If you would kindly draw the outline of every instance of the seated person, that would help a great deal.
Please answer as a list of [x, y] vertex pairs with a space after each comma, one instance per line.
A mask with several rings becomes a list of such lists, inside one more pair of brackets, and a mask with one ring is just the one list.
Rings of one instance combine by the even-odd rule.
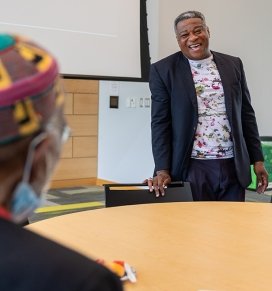
[[101, 265], [73, 251], [29, 231], [20, 226], [33, 212], [39, 205], [44, 191], [59, 158], [63, 141], [67, 135], [67, 127], [63, 112], [64, 96], [61, 89], [56, 60], [46, 51], [35, 44], [19, 36], [0, 34], [0, 230], [1, 234], [0, 253], [1, 260], [0, 269], [0, 291], [24, 290], [29, 291], [61, 291], [122, 290], [120, 279], [110, 271]]

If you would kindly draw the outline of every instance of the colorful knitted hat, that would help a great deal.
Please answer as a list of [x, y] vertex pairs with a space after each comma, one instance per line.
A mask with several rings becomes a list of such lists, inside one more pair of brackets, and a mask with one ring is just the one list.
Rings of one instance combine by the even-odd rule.
[[53, 56], [36, 44], [20, 36], [14, 35], [0, 34], [0, 145], [6, 144], [39, 131], [52, 115], [55, 108], [63, 103], [64, 97], [59, 85], [59, 81], [58, 66]]

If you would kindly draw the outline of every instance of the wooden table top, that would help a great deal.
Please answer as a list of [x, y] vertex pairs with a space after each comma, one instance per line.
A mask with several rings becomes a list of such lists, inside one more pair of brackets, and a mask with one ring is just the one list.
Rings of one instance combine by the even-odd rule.
[[101, 258], [108, 261], [117, 260], [124, 260], [136, 269], [138, 280], [136, 284], [125, 283], [125, 290], [158, 291], [229, 291], [252, 290], [257, 291], [272, 290], [272, 276], [270, 268], [272, 264], [272, 204], [268, 203], [208, 202], [182, 202], [180, 203], [164, 203], [117, 207], [86, 211], [56, 217], [31, 224], [27, 228], [76, 250], [94, 259]]

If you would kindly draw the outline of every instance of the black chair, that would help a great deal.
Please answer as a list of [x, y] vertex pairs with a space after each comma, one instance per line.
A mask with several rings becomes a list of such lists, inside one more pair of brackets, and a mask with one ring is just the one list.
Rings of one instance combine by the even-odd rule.
[[174, 182], [167, 186], [165, 190], [165, 196], [155, 197], [154, 192], [150, 192], [146, 184], [137, 184], [139, 183], [131, 184], [104, 184], [105, 194], [105, 206], [110, 207], [126, 205], [142, 204], [151, 203], [176, 202], [184, 202], [193, 201], [190, 184], [189, 182]]

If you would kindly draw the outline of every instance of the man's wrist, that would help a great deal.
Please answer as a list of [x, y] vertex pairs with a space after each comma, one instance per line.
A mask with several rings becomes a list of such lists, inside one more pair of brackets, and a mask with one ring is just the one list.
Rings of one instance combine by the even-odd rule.
[[254, 162], [254, 165], [263, 165], [264, 163], [264, 161], [258, 161]]
[[159, 175], [164, 174], [169, 175], [169, 170], [160, 170], [155, 172], [157, 173], [155, 174]]

